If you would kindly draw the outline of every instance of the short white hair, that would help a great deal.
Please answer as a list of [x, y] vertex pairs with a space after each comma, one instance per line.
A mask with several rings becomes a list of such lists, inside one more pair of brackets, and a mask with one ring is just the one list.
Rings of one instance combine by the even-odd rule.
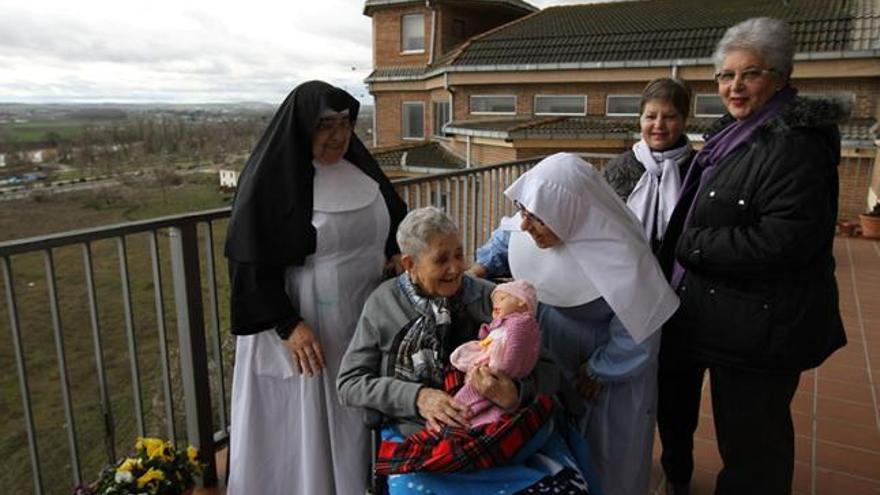
[[411, 210], [399, 225], [396, 235], [396, 239], [402, 254], [408, 255], [417, 258], [427, 246], [429, 238], [434, 235], [458, 234], [458, 228], [452, 219], [442, 210], [436, 207], [430, 206]]
[[716, 71], [720, 70], [725, 58], [732, 52], [740, 50], [752, 51], [760, 56], [767, 66], [780, 74], [785, 80], [789, 79], [793, 69], [793, 62], [795, 51], [795, 44], [788, 24], [783, 20], [767, 17], [749, 18], [729, 28], [719, 41], [713, 54], [713, 59]]

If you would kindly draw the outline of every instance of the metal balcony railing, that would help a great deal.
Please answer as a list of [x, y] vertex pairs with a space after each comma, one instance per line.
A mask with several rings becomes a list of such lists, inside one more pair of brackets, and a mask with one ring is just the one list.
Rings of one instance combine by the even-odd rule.
[[[216, 484], [215, 450], [227, 441], [229, 424], [228, 399], [234, 341], [228, 329], [228, 284], [225, 275], [218, 282], [217, 269], [225, 264], [215, 256], [223, 241], [230, 208], [218, 209], [0, 243], [0, 256], [6, 304], [0, 310], [9, 321], [10, 345], [0, 345], [0, 387], [4, 392], [0, 410], [0, 453], [8, 462], [0, 484], [6, 493], [67, 493], [72, 486], [94, 479], [102, 466], [116, 461], [141, 436], [159, 436], [197, 446], [207, 467], [202, 482], [206, 485]], [[395, 186], [410, 208], [432, 205], [444, 208], [460, 225], [465, 252], [471, 255], [513, 206], [503, 198], [503, 190], [536, 161], [529, 160], [396, 181]], [[605, 164], [609, 155], [588, 155], [595, 165]], [[40, 278], [45, 278], [45, 291], [38, 287]], [[15, 396], [20, 396], [20, 409], [16, 411]]]

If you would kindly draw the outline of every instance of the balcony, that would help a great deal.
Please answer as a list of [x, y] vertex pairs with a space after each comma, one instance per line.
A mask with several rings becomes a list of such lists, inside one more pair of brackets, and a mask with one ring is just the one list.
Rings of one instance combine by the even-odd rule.
[[[203, 482], [207, 487], [222, 482], [222, 461], [229, 430], [228, 404], [234, 340], [228, 325], [228, 287], [222, 249], [229, 209], [221, 209], [0, 243], [5, 305], [0, 303], [0, 318], [10, 329], [0, 336], [0, 383], [4, 399], [0, 404], [0, 448], [6, 463], [0, 483], [6, 493], [63, 494], [76, 484], [94, 479], [99, 469], [125, 453], [139, 435], [159, 436], [197, 445], [208, 465]], [[835, 244], [842, 309], [850, 343], [820, 368], [804, 374], [792, 407], [796, 428], [795, 492], [804, 494], [873, 493], [880, 491], [880, 423], [875, 376], [880, 377], [880, 309], [870, 302], [880, 300], [880, 243], [840, 237]], [[434, 205], [446, 209], [460, 225], [465, 250], [472, 254], [504, 215], [512, 214], [512, 205], [504, 201], [503, 190], [534, 162], [522, 161], [394, 182], [397, 190], [411, 207]], [[714, 442], [708, 386], [696, 440], [695, 493], [710, 494], [720, 462]], [[652, 489], [663, 484], [656, 464]], [[585, 156], [596, 165], [602, 165], [607, 156]]]

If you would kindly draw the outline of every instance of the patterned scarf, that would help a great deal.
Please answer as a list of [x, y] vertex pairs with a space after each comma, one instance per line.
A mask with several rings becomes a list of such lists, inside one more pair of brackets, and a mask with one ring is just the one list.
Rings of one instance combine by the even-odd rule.
[[404, 380], [426, 384], [441, 389], [444, 381], [445, 358], [442, 340], [452, 320], [450, 299], [441, 297], [428, 297], [421, 295], [418, 288], [412, 281], [408, 273], [403, 273], [398, 278], [399, 287], [419, 316], [407, 324], [403, 331], [406, 332], [397, 350], [394, 369], [394, 376]]

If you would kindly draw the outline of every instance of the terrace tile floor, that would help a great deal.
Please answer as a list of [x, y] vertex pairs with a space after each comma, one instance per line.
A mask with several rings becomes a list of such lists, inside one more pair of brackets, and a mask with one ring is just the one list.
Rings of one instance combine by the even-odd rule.
[[[835, 244], [841, 310], [849, 342], [818, 369], [804, 373], [792, 404], [792, 411], [796, 434], [795, 468], [793, 490], [796, 495], [880, 495], [880, 388], [880, 242], [856, 238], [838, 237]], [[692, 495], [709, 495], [713, 493], [716, 473], [722, 467], [714, 436], [709, 386], [707, 382], [695, 442], [695, 470], [692, 488]], [[655, 443], [655, 458], [651, 489], [651, 495], [663, 495], [663, 476], [658, 461], [660, 449], [659, 438]], [[222, 495], [225, 490], [221, 487], [197, 490], [195, 495]], [[225, 468], [225, 451], [217, 455], [220, 467]]]

